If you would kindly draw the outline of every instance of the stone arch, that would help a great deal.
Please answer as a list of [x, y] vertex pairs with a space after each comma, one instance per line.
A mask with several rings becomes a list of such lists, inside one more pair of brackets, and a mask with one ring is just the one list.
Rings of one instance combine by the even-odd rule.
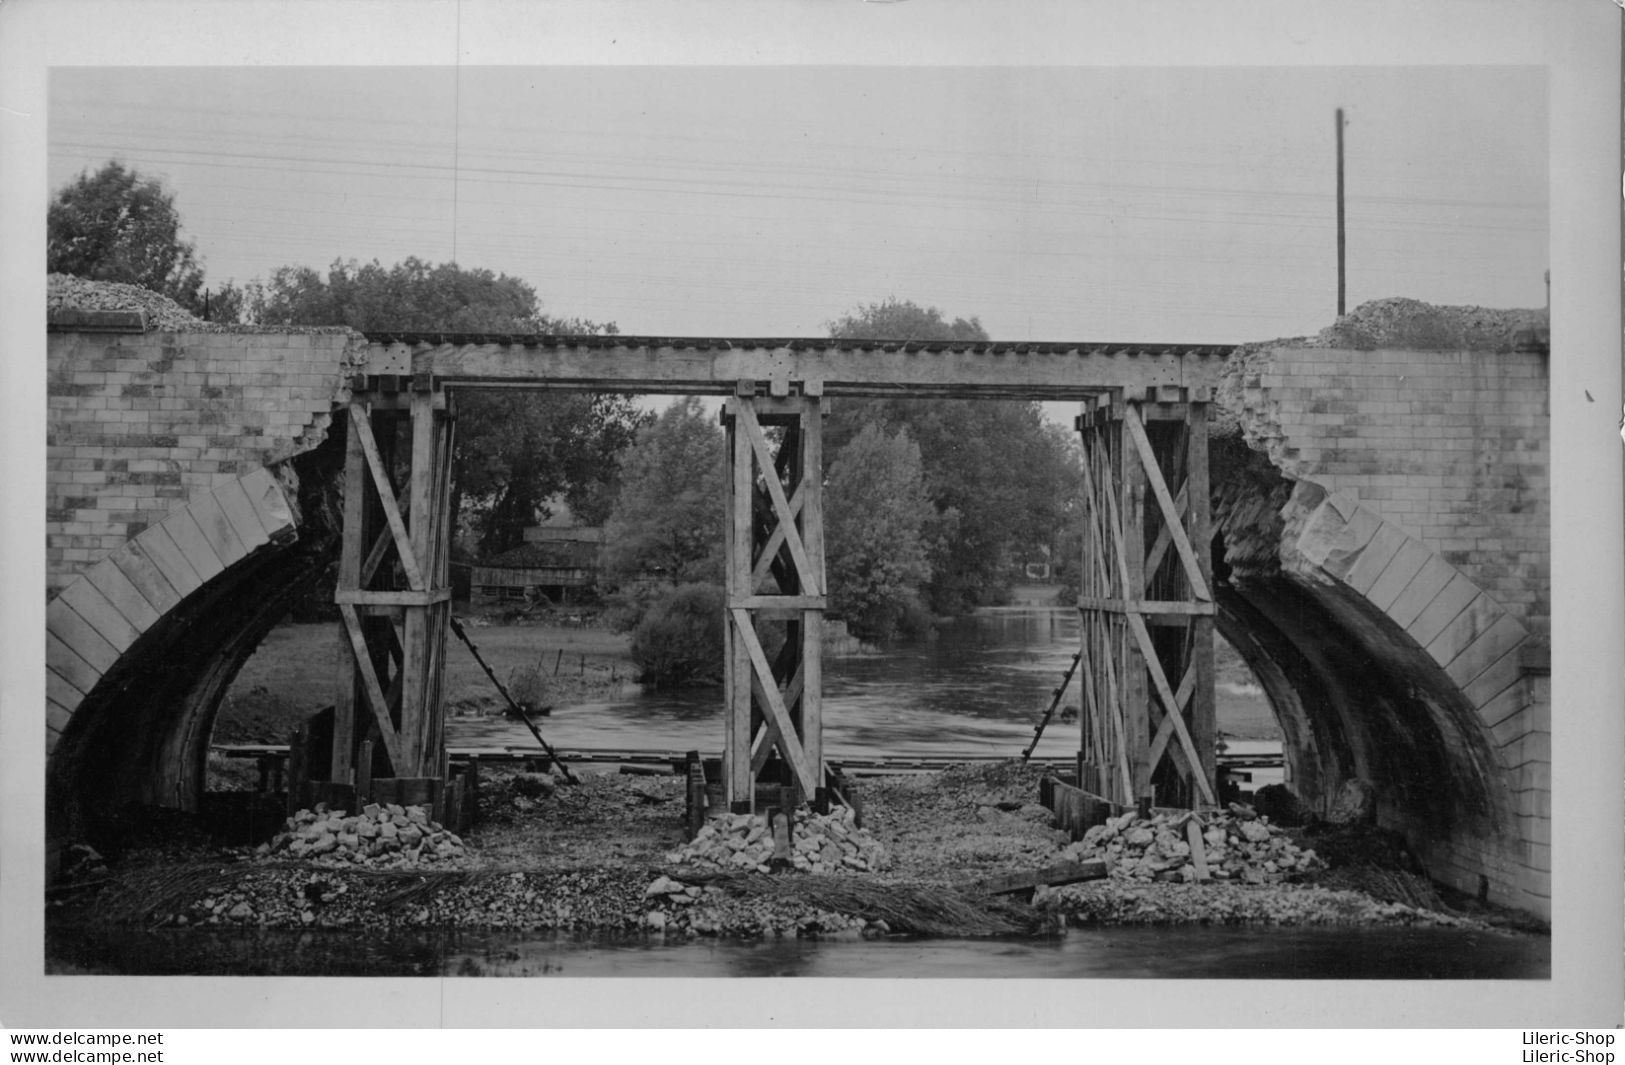
[[49, 838], [58, 842], [85, 833], [100, 819], [134, 804], [196, 810], [202, 795], [209, 738], [218, 706], [233, 678], [264, 636], [325, 574], [336, 550], [338, 521], [334, 497], [337, 448], [330, 442], [311, 452], [215, 485], [131, 538], [64, 588], [47, 606], [47, 826]]
[[1230, 576], [1217, 589], [1219, 629], [1253, 669], [1281, 719], [1293, 787], [1307, 803], [1326, 811], [1346, 781], [1357, 778], [1374, 786], [1379, 823], [1403, 832], [1434, 879], [1511, 904], [1541, 911], [1548, 890], [1531, 870], [1533, 850], [1546, 844], [1525, 807], [1531, 789], [1520, 786], [1535, 700], [1525, 668], [1533, 641], [1520, 620], [1440, 554], [1375, 511], [1309, 480], [1279, 481], [1271, 492], [1217, 501]]

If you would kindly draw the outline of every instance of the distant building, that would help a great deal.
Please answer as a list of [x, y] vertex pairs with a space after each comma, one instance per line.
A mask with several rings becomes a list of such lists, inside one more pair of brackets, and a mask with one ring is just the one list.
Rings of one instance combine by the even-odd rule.
[[1052, 575], [1051, 549], [1045, 545], [1040, 545], [1023, 560], [1023, 575], [1026, 580], [1037, 581], [1049, 581]]
[[472, 566], [471, 595], [474, 603], [544, 599], [556, 605], [570, 605], [595, 596], [604, 541], [604, 528], [579, 524], [562, 500], [549, 503], [553, 515], [543, 524], [525, 529], [523, 545]]

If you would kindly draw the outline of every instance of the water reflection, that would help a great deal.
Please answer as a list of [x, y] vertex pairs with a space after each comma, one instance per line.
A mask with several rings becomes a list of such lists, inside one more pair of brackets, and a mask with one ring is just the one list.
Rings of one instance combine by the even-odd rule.
[[[824, 668], [824, 747], [830, 757], [1016, 756], [1026, 745], [1078, 645], [1079, 623], [1075, 610], [1025, 607], [986, 611], [946, 624], [932, 640], [854, 655], [826, 657]], [[662, 693], [627, 684], [614, 698], [560, 709], [540, 724], [550, 744], [571, 748], [682, 750], [719, 750], [723, 735], [722, 692], [715, 688]], [[522, 725], [497, 719], [452, 719], [448, 728], [453, 745], [530, 746], [535, 742]], [[1050, 724], [1036, 756], [1068, 759], [1078, 746], [1078, 725]], [[1066, 701], [1078, 704], [1076, 677]]]
[[1192, 926], [1173, 928], [1104, 928], [1077, 930], [1066, 936], [1024, 940], [782, 940], [665, 942], [659, 937], [617, 939], [480, 932], [408, 932], [384, 937], [256, 930], [176, 930], [148, 932], [47, 928], [47, 972], [155, 975], [272, 975], [662, 977], [1014, 978], [1283, 979], [1544, 979], [1550, 976], [1549, 938], [1423, 926], [1371, 928]]

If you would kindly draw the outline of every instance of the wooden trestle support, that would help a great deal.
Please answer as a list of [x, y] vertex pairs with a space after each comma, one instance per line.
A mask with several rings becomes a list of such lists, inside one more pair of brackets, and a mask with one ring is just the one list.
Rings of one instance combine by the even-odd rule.
[[770, 395], [759, 395], [753, 382], [741, 382], [723, 408], [728, 454], [726, 555], [725, 732], [723, 766], [726, 801], [735, 812], [755, 810], [757, 782], [793, 787], [797, 799], [820, 801], [824, 781], [821, 710], [821, 646], [826, 595], [822, 525], [821, 397], [816, 383], [795, 386], [775, 380]]
[[1138, 396], [1112, 393], [1086, 403], [1076, 426], [1082, 434], [1085, 519], [1080, 598], [1084, 701], [1079, 766], [1080, 785], [1114, 803], [1129, 807], [1148, 799], [1155, 806], [1194, 808], [1216, 804], [1213, 668], [1214, 607], [1211, 570], [1207, 430], [1208, 389], [1157, 386]]
[[330, 767], [331, 790], [340, 801], [364, 802], [371, 798], [431, 803], [437, 813], [443, 812], [447, 760], [441, 703], [450, 597], [448, 524], [453, 434], [451, 399], [443, 390], [358, 393], [348, 407], [343, 529], [335, 602], [341, 617]]

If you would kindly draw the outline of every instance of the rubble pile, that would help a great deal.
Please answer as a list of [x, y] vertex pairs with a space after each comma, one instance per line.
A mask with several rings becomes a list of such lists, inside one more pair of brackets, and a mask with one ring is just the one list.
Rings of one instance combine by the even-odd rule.
[[332, 866], [355, 865], [392, 868], [428, 863], [445, 864], [463, 858], [465, 851], [461, 838], [430, 819], [425, 809], [419, 806], [367, 804], [359, 815], [331, 810], [319, 803], [314, 810], [300, 810], [286, 821], [282, 832], [258, 849], [256, 855], [293, 858]]
[[1146, 820], [1131, 811], [1086, 830], [1082, 840], [1067, 847], [1063, 852], [1069, 860], [1106, 859], [1114, 880], [1195, 882], [1198, 876], [1187, 824], [1196, 822], [1206, 868], [1215, 880], [1255, 884], [1280, 883], [1325, 867], [1313, 849], [1301, 849], [1287, 833], [1245, 807], [1233, 804], [1230, 811], [1200, 817], [1191, 813], [1160, 813]]
[[[882, 869], [888, 859], [883, 846], [865, 829], [856, 827], [852, 808], [840, 806], [821, 816], [804, 807], [797, 811], [791, 833], [792, 867], [798, 871], [819, 874], [866, 872]], [[729, 871], [769, 872], [775, 841], [764, 816], [747, 814], [730, 814], [709, 821], [691, 842], [665, 856], [673, 864], [687, 863]]]
[[47, 301], [49, 310], [81, 310], [85, 311], [120, 310], [145, 312], [149, 329], [174, 332], [195, 332], [216, 331], [220, 328], [197, 318], [169, 297], [136, 285], [109, 281], [100, 281], [63, 274], [49, 274], [48, 279]]

